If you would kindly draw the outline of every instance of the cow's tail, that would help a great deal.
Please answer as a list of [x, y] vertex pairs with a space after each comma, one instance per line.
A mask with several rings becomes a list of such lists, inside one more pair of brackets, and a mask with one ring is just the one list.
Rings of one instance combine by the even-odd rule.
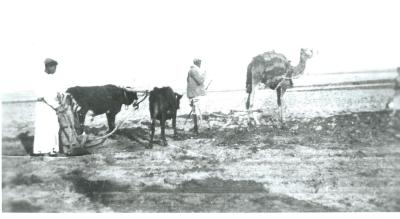
[[252, 91], [252, 70], [251, 72], [252, 67], [251, 63], [250, 63], [247, 68], [246, 83], [246, 91], [247, 93], [251, 93]]

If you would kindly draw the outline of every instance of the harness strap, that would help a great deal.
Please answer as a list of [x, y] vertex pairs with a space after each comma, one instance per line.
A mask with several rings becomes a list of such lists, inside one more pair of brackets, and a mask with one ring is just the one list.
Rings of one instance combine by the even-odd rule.
[[300, 77], [301, 75], [296, 76], [298, 77], [287, 77], [288, 73], [283, 76], [281, 76], [281, 79], [277, 86], [276, 86], [274, 90], [277, 90], [281, 85], [284, 81], [289, 80], [296, 79]]

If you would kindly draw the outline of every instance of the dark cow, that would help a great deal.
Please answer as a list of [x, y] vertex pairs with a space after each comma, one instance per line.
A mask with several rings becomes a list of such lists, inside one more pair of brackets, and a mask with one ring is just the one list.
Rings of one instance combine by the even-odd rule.
[[161, 127], [161, 132], [162, 144], [167, 147], [167, 142], [165, 136], [165, 123], [167, 119], [172, 119], [172, 123], [174, 132], [174, 137], [178, 136], [177, 135], [176, 124], [176, 117], [177, 111], [180, 106], [180, 100], [182, 95], [176, 93], [169, 87], [165, 87], [159, 88], [155, 87], [150, 93], [149, 98], [149, 108], [152, 121], [151, 128], [151, 133], [149, 146], [145, 148], [153, 148], [153, 140], [155, 129], [155, 121], [159, 119]]
[[81, 87], [79, 86], [68, 88], [66, 92], [71, 94], [79, 106], [77, 112], [81, 129], [77, 130], [78, 134], [82, 134], [84, 125], [85, 117], [89, 110], [93, 111], [94, 115], [95, 116], [106, 113], [108, 124], [108, 132], [111, 132], [115, 127], [115, 120], [116, 114], [120, 112], [122, 104], [129, 105], [136, 102], [138, 98], [137, 96], [137, 92], [124, 88], [118, 87], [114, 85], [106, 85], [102, 86], [97, 86]]

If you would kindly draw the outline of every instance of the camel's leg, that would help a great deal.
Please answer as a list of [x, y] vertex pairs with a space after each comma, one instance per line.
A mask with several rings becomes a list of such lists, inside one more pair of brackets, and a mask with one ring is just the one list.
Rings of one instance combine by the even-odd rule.
[[250, 108], [253, 108], [254, 104], [256, 89], [257, 84], [253, 84], [252, 86], [253, 88], [251, 93], [250, 104]]
[[246, 109], [249, 110], [250, 108], [250, 103], [251, 93], [252, 92], [248, 93], [248, 95], [246, 103]]
[[254, 95], [254, 88], [248, 95], [247, 101], [246, 104], [247, 113], [248, 113], [249, 124], [251, 124], [252, 116], [253, 118], [252, 111], [252, 105], [253, 107], [252, 98]]
[[253, 109], [255, 98], [255, 92], [256, 84], [253, 84], [252, 87], [253, 88], [251, 93], [250, 96], [250, 106], [249, 113], [254, 120], [255, 124], [258, 125], [260, 124], [260, 122], [257, 115], [257, 112], [253, 111]]
[[277, 88], [277, 102], [279, 110], [279, 119], [282, 126], [283, 124], [283, 109], [282, 105], [283, 101], [283, 94], [282, 90], [283, 91], [281, 87]]
[[390, 105], [392, 102], [394, 98], [392, 97], [390, 98], [389, 99], [386, 104], [385, 107], [386, 110], [390, 109]]
[[284, 124], [284, 113], [285, 101], [282, 94], [281, 99], [280, 114], [280, 122], [282, 128]]

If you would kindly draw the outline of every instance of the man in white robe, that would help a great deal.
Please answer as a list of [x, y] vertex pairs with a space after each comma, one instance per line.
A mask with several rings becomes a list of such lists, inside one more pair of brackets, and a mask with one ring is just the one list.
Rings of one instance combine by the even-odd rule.
[[[46, 73], [41, 75], [36, 91], [36, 95], [38, 96], [38, 102], [36, 102], [35, 113], [36, 111], [35, 120], [35, 132], [33, 150], [33, 154], [56, 154], [59, 150], [59, 127], [58, 118], [55, 111], [52, 107], [56, 108], [58, 107], [57, 95], [57, 91], [60, 91], [59, 80], [55, 74], [56, 68], [58, 63], [54, 60], [50, 59], [45, 60]], [[50, 105], [53, 107], [48, 106]]]

